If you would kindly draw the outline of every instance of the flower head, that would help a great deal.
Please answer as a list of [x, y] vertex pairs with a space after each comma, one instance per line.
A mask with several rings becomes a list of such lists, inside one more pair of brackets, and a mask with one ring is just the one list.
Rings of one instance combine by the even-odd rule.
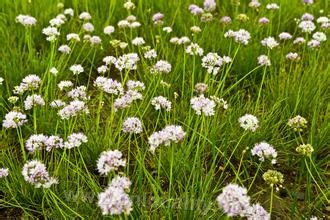
[[17, 16], [15, 20], [17, 21], [15, 22], [22, 24], [22, 25], [27, 27], [34, 26], [35, 26], [37, 21], [36, 18], [33, 17], [29, 15], [23, 15], [21, 14]]
[[259, 123], [258, 119], [254, 116], [250, 114], [245, 114], [245, 115], [239, 118], [239, 122], [241, 127], [245, 130], [251, 130], [249, 131], [255, 132], [258, 127], [259, 127]]
[[277, 185], [282, 186], [280, 185], [284, 182], [283, 175], [283, 174], [277, 171], [273, 170], [269, 170], [262, 175], [264, 176], [262, 176], [266, 183], [272, 186], [275, 185]]
[[216, 103], [212, 100], [208, 98], [204, 97], [204, 96], [202, 93], [200, 96], [194, 97], [190, 100], [190, 103], [192, 107], [195, 111], [197, 115], [201, 115], [203, 112], [203, 115], [208, 116], [212, 116], [215, 114], [215, 110], [214, 109], [216, 105]]
[[306, 156], [310, 156], [314, 150], [313, 146], [309, 144], [302, 144], [296, 148], [296, 152], [300, 153], [301, 154]]
[[27, 122], [27, 118], [25, 114], [17, 111], [11, 111], [5, 115], [5, 119], [3, 121], [3, 127], [6, 128], [16, 128], [20, 126], [21, 126]]
[[142, 123], [139, 118], [135, 117], [127, 117], [124, 122], [122, 127], [122, 131], [125, 133], [131, 133], [138, 134], [142, 132], [143, 131], [142, 124]]
[[155, 151], [155, 149], [161, 145], [169, 146], [171, 142], [177, 143], [182, 140], [185, 136], [186, 134], [183, 130], [181, 126], [175, 125], [168, 125], [163, 129], [157, 132], [155, 132], [148, 138], [149, 146], [150, 144], [150, 149], [149, 149], [153, 154]]
[[126, 165], [126, 161], [123, 157], [122, 159], [123, 155], [122, 152], [118, 150], [109, 150], [111, 151], [106, 151], [102, 152], [97, 162], [97, 168], [98, 172], [104, 175], [107, 175], [109, 172], [118, 170], [121, 167], [125, 167]]
[[305, 129], [307, 126], [307, 120], [301, 116], [299, 115], [298, 115], [293, 118], [289, 119], [289, 120], [287, 124], [288, 126], [292, 128], [296, 131], [302, 131], [304, 127]]
[[223, 188], [222, 192], [217, 198], [218, 205], [227, 215], [231, 217], [236, 216], [242, 216], [242, 218], [245, 214], [245, 211], [249, 208], [250, 204], [250, 198], [247, 194], [247, 189], [236, 184], [230, 184]]
[[254, 148], [251, 151], [251, 152], [253, 156], [255, 155], [259, 157], [259, 160], [263, 162], [266, 159], [271, 159], [272, 164], [275, 164], [276, 162], [277, 153], [275, 149], [269, 144], [265, 142], [260, 142], [262, 143], [255, 144]]
[[50, 177], [48, 171], [47, 173], [46, 167], [44, 164], [37, 160], [31, 160], [24, 165], [22, 172], [23, 178], [24, 176], [25, 181], [33, 185], [37, 188], [43, 187], [44, 188], [48, 188], [52, 185], [58, 183], [57, 179]]

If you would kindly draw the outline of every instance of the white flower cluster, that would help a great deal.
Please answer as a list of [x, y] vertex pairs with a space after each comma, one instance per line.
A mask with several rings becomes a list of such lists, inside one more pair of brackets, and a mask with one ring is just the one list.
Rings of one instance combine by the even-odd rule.
[[93, 32], [94, 30], [94, 25], [93, 24], [88, 22], [89, 23], [84, 23], [83, 25], [83, 29], [87, 32]]
[[79, 19], [86, 21], [91, 19], [92, 18], [90, 14], [91, 13], [86, 12], [82, 12], [79, 16]]
[[260, 161], [265, 161], [265, 157], [267, 159], [271, 159], [271, 163], [274, 164], [276, 164], [276, 160], [277, 154], [276, 150], [271, 145], [266, 142], [260, 142], [262, 143], [255, 144], [254, 148], [251, 151], [252, 155], [254, 156], [254, 155], [258, 156]]
[[70, 33], [66, 35], [66, 36], [67, 41], [72, 41], [73, 40], [79, 42], [80, 40], [80, 38], [78, 34], [74, 33]]
[[170, 110], [171, 112], [171, 108], [172, 104], [166, 97], [160, 96], [156, 96], [158, 97], [154, 97], [151, 101], [151, 104], [154, 106], [155, 110], [159, 110], [163, 108], [164, 109], [169, 112]]
[[122, 131], [125, 133], [131, 133], [138, 134], [142, 132], [143, 131], [142, 124], [142, 123], [139, 118], [135, 117], [129, 117], [127, 118], [126, 118], [122, 126]]
[[64, 11], [64, 15], [67, 15], [73, 17], [74, 15], [74, 10], [71, 8], [66, 8]]
[[117, 60], [115, 57], [111, 56], [107, 56], [103, 58], [103, 62], [107, 65], [115, 64]]
[[[105, 191], [100, 193], [98, 196], [98, 205], [101, 209], [103, 215], [119, 215], [124, 213], [124, 214], [128, 215], [133, 210], [132, 205], [133, 207], [133, 204], [128, 195], [125, 191], [125, 188], [121, 187], [116, 187], [119, 180], [118, 179], [114, 179], [115, 182], [112, 182], [109, 187], [105, 189]], [[122, 186], [127, 187], [127, 183]], [[123, 182], [121, 179], [120, 181]]]
[[87, 100], [90, 98], [87, 95], [86, 90], [87, 92], [87, 87], [85, 86], [80, 86], [78, 87], [77, 87], [73, 89], [67, 93], [67, 96], [74, 100]]
[[15, 86], [14, 90], [14, 94], [22, 94], [26, 91], [30, 90], [34, 90], [38, 89], [41, 82], [41, 78], [40, 80], [39, 76], [35, 75], [31, 74], [33, 75], [29, 75], [24, 78], [23, 79], [19, 86]]
[[206, 68], [208, 73], [210, 74], [217, 75], [220, 70], [220, 67], [227, 61], [231, 62], [231, 60], [228, 56], [229, 59], [224, 60], [223, 58], [216, 53], [211, 52], [202, 58], [202, 67]]
[[64, 54], [69, 54], [71, 52], [71, 48], [67, 45], [61, 45], [58, 49], [58, 51]]
[[132, 1], [131, 3], [131, 0], [127, 0], [124, 4], [125, 5], [123, 5], [125, 9], [130, 10], [134, 10], [135, 9], [135, 5]]
[[279, 39], [282, 40], [288, 40], [292, 39], [292, 35], [291, 34], [286, 32], [283, 32], [279, 34]]
[[8, 176], [9, 174], [9, 169], [7, 168], [0, 168], [0, 179]]
[[27, 118], [25, 114], [17, 111], [11, 111], [5, 115], [5, 119], [3, 120], [3, 124], [2, 124], [4, 128], [16, 128], [20, 126], [21, 126], [27, 122]]
[[65, 88], [69, 88], [73, 86], [73, 83], [71, 81], [63, 80], [65, 81], [60, 81], [58, 84], [58, 86], [61, 91], [65, 89]]
[[251, 36], [249, 32], [243, 29], [241, 29], [237, 31], [233, 31], [231, 30], [227, 31], [224, 35], [225, 38], [233, 38], [235, 42], [243, 44], [243, 45], [247, 45], [248, 44], [250, 39], [251, 39]]
[[119, 95], [123, 94], [124, 90], [121, 84], [117, 80], [113, 80], [113, 79], [100, 76], [99, 77], [98, 76], [94, 82], [94, 85], [99, 89], [105, 92], [106, 93], [110, 94]]
[[50, 177], [45, 165], [39, 161], [37, 160], [31, 160], [24, 165], [22, 172], [23, 178], [24, 176], [25, 181], [35, 186], [35, 188], [41, 188], [39, 187], [48, 188], [52, 185], [58, 183], [57, 179]]
[[271, 10], [278, 10], [279, 9], [279, 5], [278, 5], [275, 3], [271, 3], [266, 5], [266, 9]]
[[247, 189], [236, 184], [229, 184], [224, 187], [221, 194], [217, 198], [218, 205], [220, 209], [221, 209], [225, 212], [227, 216], [232, 217], [236, 216], [245, 217], [249, 220], [269, 220], [270, 216], [264, 208], [257, 203], [257, 204], [250, 205], [250, 198], [247, 194]]
[[101, 153], [99, 158], [97, 162], [97, 168], [98, 172], [104, 175], [106, 175], [110, 173], [111, 171], [115, 171], [119, 169], [121, 167], [125, 167], [126, 165], [126, 160], [122, 158], [123, 156], [122, 152], [118, 150], [111, 150], [109, 151], [105, 151]]
[[128, 89], [128, 90], [132, 90], [141, 91], [145, 90], [145, 84], [143, 82], [131, 80], [128, 80], [126, 84], [126, 85]]
[[55, 67], [51, 67], [53, 68], [50, 68], [49, 72], [53, 74], [55, 77], [57, 75], [58, 71]]
[[262, 5], [261, 4], [258, 0], [251, 0], [251, 2], [249, 2], [249, 7], [254, 8], [258, 8]]
[[127, 90], [123, 95], [115, 99], [115, 100], [113, 105], [116, 112], [118, 109], [122, 109], [127, 108], [134, 102], [132, 101], [138, 100], [142, 100], [143, 97], [141, 93], [136, 90]]
[[106, 26], [103, 30], [104, 34], [108, 35], [112, 35], [110, 34], [114, 33], [115, 29], [115, 27], [111, 26]]
[[302, 32], [306, 33], [310, 33], [314, 31], [316, 28], [315, 24], [311, 21], [307, 20], [308, 21], [301, 21], [298, 26], [302, 31]]
[[260, 55], [259, 57], [258, 55], [257, 61], [258, 59], [258, 64], [261, 66], [271, 66], [271, 62], [268, 56], [266, 55]]
[[326, 41], [327, 39], [326, 35], [322, 32], [316, 32], [312, 35], [313, 39], [314, 39], [320, 42]]
[[52, 26], [48, 26], [48, 27], [42, 29], [42, 33], [47, 36], [46, 40], [51, 42], [56, 40], [57, 38], [60, 34], [60, 33], [57, 28]]
[[88, 108], [85, 103], [84, 101], [77, 100], [73, 100], [75, 101], [72, 101], [58, 112], [58, 115], [62, 118], [60, 119], [66, 120], [70, 119], [72, 117], [76, 116], [80, 113], [84, 113], [88, 114], [89, 112]]
[[72, 133], [72, 134], [68, 136], [67, 141], [64, 142], [63, 147], [67, 149], [70, 149], [81, 146], [83, 143], [87, 143], [88, 141], [88, 139], [86, 135], [80, 132], [78, 133]]
[[38, 105], [40, 106], [44, 106], [45, 104], [45, 102], [43, 98], [42, 97], [42, 96], [35, 94], [27, 96], [25, 101], [24, 102], [24, 106], [25, 110], [29, 110], [33, 108], [33, 107]]
[[172, 67], [170, 63], [166, 61], [162, 60], [158, 60], [154, 66], [150, 68], [150, 72], [153, 74], [167, 74], [171, 71]]
[[133, 39], [132, 42], [133, 45], [138, 46], [144, 45], [145, 43], [144, 39], [141, 37], [137, 37]]
[[29, 15], [24, 15], [20, 14], [16, 17], [15, 21], [18, 23], [22, 24], [23, 26], [27, 26], [27, 27], [36, 25], [37, 20], [33, 17]]
[[227, 215], [231, 217], [235, 216], [239, 216], [243, 217], [245, 213], [245, 209], [246, 210], [249, 208], [250, 204], [250, 198], [247, 194], [247, 189], [236, 184], [229, 184], [223, 188], [222, 192], [217, 198], [218, 205]]
[[33, 134], [27, 139], [25, 147], [29, 152], [33, 153], [38, 150], [43, 150], [41, 149], [45, 147], [46, 151], [48, 151], [48, 152], [55, 148], [61, 148], [65, 145], [63, 145], [63, 140], [61, 137], [54, 135], [48, 137], [48, 136], [41, 134]]
[[239, 122], [241, 127], [245, 130], [249, 130], [253, 132], [257, 131], [256, 130], [259, 126], [259, 122], [257, 118], [253, 115], [249, 114], [245, 114], [245, 115], [239, 118]]
[[215, 0], [204, 0], [203, 7], [204, 5], [204, 10], [210, 12], [214, 11], [216, 8], [216, 4]]
[[186, 51], [187, 54], [191, 55], [195, 55], [202, 56], [204, 52], [203, 48], [202, 48], [197, 44], [195, 43], [191, 43], [191, 44], [187, 46], [185, 51]]
[[131, 15], [130, 15], [124, 20], [122, 20], [117, 23], [118, 27], [121, 28], [133, 28], [131, 29], [137, 28], [141, 26], [141, 23], [137, 21], [135, 16]]
[[195, 111], [197, 115], [211, 116], [212, 116], [215, 114], [215, 110], [214, 109], [216, 105], [215, 101], [205, 97], [204, 96], [203, 94], [199, 95], [199, 96], [191, 98], [190, 103], [192, 107]]
[[170, 39], [170, 43], [176, 44], [178, 45], [182, 45], [190, 43], [190, 39], [186, 36], [185, 36], [178, 38], [179, 37], [174, 37]]
[[247, 217], [247, 220], [270, 220], [270, 216], [269, 214], [260, 204], [256, 203], [251, 206], [246, 210], [245, 217]]
[[121, 188], [125, 190], [129, 190], [131, 185], [131, 181], [127, 177], [118, 175], [114, 177], [111, 181], [110, 186], [113, 187]]
[[139, 54], [133, 53], [127, 53], [129, 54], [124, 54], [117, 59], [115, 63], [115, 67], [120, 71], [124, 70], [136, 70], [137, 68], [137, 63], [140, 59], [138, 55]]
[[293, 61], [295, 60], [299, 60], [300, 58], [298, 54], [299, 53], [290, 52], [286, 55], [286, 59]]
[[152, 16], [152, 20], [154, 24], [159, 25], [163, 24], [164, 14], [163, 14], [159, 12], [157, 13]]
[[262, 45], [270, 49], [272, 49], [278, 46], [279, 45], [277, 41], [272, 37], [268, 37], [264, 39], [261, 41], [261, 43]]
[[50, 103], [50, 107], [55, 108], [59, 108], [65, 106], [66, 104], [64, 101], [60, 100], [54, 100]]
[[204, 11], [204, 10], [198, 6], [194, 4], [190, 4], [188, 8], [191, 13], [191, 14], [195, 15], [199, 15], [205, 12]]
[[83, 69], [82, 65], [78, 64], [76, 64], [72, 65], [69, 69], [72, 73], [73, 71], [73, 75], [78, 75], [83, 72], [84, 72], [84, 67]]
[[163, 129], [157, 132], [155, 132], [148, 138], [148, 142], [150, 146], [150, 148], [149, 150], [153, 153], [155, 152], [156, 148], [160, 146], [161, 145], [169, 146], [171, 143], [172, 142], [177, 143], [182, 140], [185, 136], [186, 134], [182, 128], [181, 126], [175, 125], [168, 125]]
[[157, 57], [157, 53], [155, 49], [151, 49], [147, 51], [144, 53], [144, 58], [147, 59], [155, 59]]
[[50, 26], [55, 27], [59, 27], [65, 23], [66, 17], [62, 14], [57, 15], [55, 18], [54, 18], [49, 21]]

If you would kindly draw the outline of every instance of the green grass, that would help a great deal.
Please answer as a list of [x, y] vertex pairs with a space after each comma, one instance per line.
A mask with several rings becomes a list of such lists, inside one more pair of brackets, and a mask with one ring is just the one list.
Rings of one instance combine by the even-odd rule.
[[[32, 110], [26, 112], [29, 122], [20, 128], [24, 143], [33, 133], [56, 134], [66, 138], [70, 131], [86, 133], [89, 142], [71, 150], [56, 149], [50, 152], [42, 151], [35, 154], [27, 154], [29, 159], [39, 159], [46, 165], [50, 175], [57, 177], [60, 183], [48, 189], [37, 189], [25, 181], [21, 173], [25, 162], [16, 129], [2, 129], [0, 133], [0, 167], [8, 167], [10, 176], [0, 179], [0, 216], [10, 217], [57, 219], [72, 218], [100, 219], [114, 216], [103, 216], [97, 204], [97, 195], [104, 190], [116, 173], [111, 173], [106, 178], [96, 171], [96, 161], [102, 151], [118, 149], [123, 152], [128, 165], [119, 172], [130, 178], [132, 185], [129, 193], [134, 209], [128, 217], [123, 215], [117, 218], [140, 219], [219, 219], [226, 218], [222, 210], [218, 208], [216, 198], [228, 183], [236, 183], [249, 189], [248, 193], [253, 203], [260, 203], [267, 211], [272, 197], [272, 219], [302, 219], [314, 216], [325, 218], [329, 213], [329, 131], [330, 68], [328, 64], [330, 51], [328, 42], [322, 42], [319, 49], [312, 49], [304, 45], [293, 45], [291, 40], [270, 51], [261, 45], [259, 41], [271, 35], [278, 39], [278, 34], [285, 31], [291, 33], [294, 39], [300, 36], [311, 39], [311, 35], [302, 34], [294, 20], [307, 11], [316, 17], [328, 15], [329, 9], [327, 1], [318, 1], [310, 6], [304, 6], [300, 0], [276, 0], [281, 10], [271, 12], [265, 9], [265, 2], [258, 11], [248, 8], [248, 1], [218, 1], [213, 21], [205, 23], [189, 13], [188, 6], [193, 3], [202, 6], [203, 1], [171, 1], [135, 0], [136, 8], [131, 12], [143, 26], [130, 32], [117, 28], [117, 22], [127, 17], [129, 13], [122, 6], [124, 1], [109, 0], [103, 1], [73, 0], [63, 1], [65, 8], [73, 7], [75, 14], [60, 29], [61, 34], [55, 43], [47, 42], [41, 30], [47, 26], [50, 19], [63, 12], [63, 8], [58, 8], [56, 0], [40, 0], [22, 1], [0, 0], [0, 77], [5, 79], [0, 88], [0, 121], [15, 107], [24, 108], [25, 93], [14, 106], [7, 100], [15, 86], [26, 76], [33, 73], [44, 79], [39, 91], [46, 101], [45, 107], [35, 107], [35, 116]], [[100, 91], [95, 88], [92, 83], [98, 75], [97, 67], [101, 65], [103, 57], [110, 55], [115, 56], [130, 52], [139, 53], [140, 59], [137, 71], [123, 72], [128, 78], [144, 82], [143, 100], [134, 102], [131, 107], [115, 112], [112, 107], [113, 99], [110, 95], [103, 94], [104, 105], [99, 108]], [[61, 120], [56, 111], [48, 106], [53, 99], [70, 100], [55, 85], [62, 80], [71, 80], [77, 85], [88, 85], [90, 114], [79, 116], [68, 121]], [[175, 36], [187, 36], [204, 49], [204, 53], [213, 52], [234, 58], [232, 65], [228, 65], [215, 76], [209, 75], [201, 65], [201, 57], [185, 54], [184, 47], [169, 43], [170, 38]], [[192, 88], [196, 82], [206, 82], [209, 87], [206, 97], [213, 95], [224, 98], [230, 106], [227, 110], [217, 107], [214, 117], [197, 116], [189, 104], [193, 94]], [[77, 16], [84, 11], [90, 12], [95, 30], [92, 34], [102, 37], [102, 47], [91, 47], [81, 41], [76, 44], [69, 55], [60, 54], [56, 49], [66, 42], [65, 36], [69, 33], [79, 33], [83, 37], [82, 22]], [[149, 152], [148, 138], [154, 131], [158, 131], [171, 124], [181, 125], [187, 134], [180, 143], [157, 147], [155, 154]], [[153, 62], [144, 59], [141, 50], [129, 43], [137, 36], [143, 37], [148, 45], [157, 50], [157, 60], [164, 59], [172, 64], [172, 72], [162, 75], [153, 75], [148, 71]], [[264, 140], [274, 146], [278, 153], [277, 165], [272, 165], [267, 161], [261, 164], [250, 152], [251, 147]], [[269, 169], [280, 171], [284, 176], [283, 187], [271, 195], [271, 188], [263, 181], [262, 174]], [[121, 130], [122, 122], [129, 116], [139, 117], [143, 123], [143, 133], [136, 135], [126, 135]], [[244, 28], [251, 33], [251, 41], [246, 47], [223, 37], [225, 31]], [[261, 121], [256, 132], [244, 132], [237, 120], [246, 113], [255, 115]], [[172, 112], [156, 111], [150, 103], [152, 98], [161, 95], [167, 97], [172, 103]], [[287, 126], [287, 121], [299, 114], [308, 120], [307, 127], [300, 134]], [[37, 25], [28, 29], [14, 21], [17, 14], [27, 14], [37, 18]], [[160, 27], [152, 24], [151, 16], [159, 11], [165, 14], [164, 26], [171, 26], [174, 32], [167, 34]], [[315, 148], [310, 158], [299, 155], [295, 150], [301, 143], [309, 143]], [[269, 68], [257, 67], [257, 56], [269, 53], [272, 64]], [[108, 42], [114, 39], [125, 41], [130, 45], [124, 50], [114, 49]], [[85, 71], [76, 78], [68, 69], [75, 63], [83, 65]], [[284, 56], [290, 51], [299, 53], [301, 59], [296, 62], [287, 61]], [[122, 76], [118, 70], [112, 68], [105, 76], [120, 81]], [[110, 37], [102, 33], [106, 25], [116, 26], [116, 32]], [[224, 25], [219, 22], [221, 17], [226, 15], [233, 17], [232, 25]], [[271, 20], [268, 26], [258, 25], [259, 17], [267, 17]], [[190, 30], [193, 25], [199, 26], [203, 32], [192, 36]], [[48, 73], [51, 66], [56, 66], [60, 73], [55, 77]], [[249, 18], [246, 22], [239, 21], [236, 16], [244, 12]], [[168, 88], [160, 86], [160, 79], [172, 85]], [[35, 118], [37, 127], [36, 133], [33, 122]], [[100, 118], [97, 124], [98, 113]]]

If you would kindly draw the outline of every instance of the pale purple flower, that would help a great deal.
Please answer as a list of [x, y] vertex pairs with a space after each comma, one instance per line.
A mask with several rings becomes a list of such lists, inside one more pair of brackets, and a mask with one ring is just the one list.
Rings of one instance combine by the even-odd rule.
[[278, 46], [279, 45], [277, 41], [272, 37], [268, 37], [264, 39], [261, 41], [261, 43], [262, 45], [270, 49], [272, 49]]
[[199, 96], [191, 98], [190, 103], [193, 109], [196, 113], [198, 115], [211, 116], [212, 116], [215, 114], [215, 110], [214, 109], [216, 105], [216, 103], [212, 100], [208, 98], [204, 97], [204, 95], [203, 94], [199, 95]]
[[0, 179], [8, 176], [9, 174], [9, 169], [7, 168], [0, 168]]
[[40, 95], [35, 94], [27, 96], [25, 101], [24, 102], [24, 106], [25, 110], [29, 110], [33, 108], [35, 106], [43, 106], [45, 105], [45, 101], [44, 100]]
[[170, 110], [171, 112], [171, 108], [172, 104], [166, 97], [160, 96], [156, 96], [158, 97], [154, 97], [151, 101], [151, 105], [153, 105], [156, 111], [157, 110], [164, 109], [169, 112]]
[[181, 126], [175, 125], [168, 125], [163, 129], [157, 132], [155, 132], [148, 138], [148, 142], [150, 146], [150, 148], [149, 150], [153, 153], [155, 152], [156, 148], [160, 146], [161, 145], [169, 146], [171, 143], [172, 142], [177, 143], [181, 141], [185, 136], [186, 134], [182, 128]]
[[258, 64], [261, 66], [271, 66], [271, 62], [267, 55], [261, 55], [256, 59], [258, 60]]
[[48, 171], [47, 173], [46, 167], [44, 164], [37, 160], [31, 160], [25, 164], [23, 168], [22, 173], [23, 176], [25, 181], [35, 186], [35, 188], [41, 188], [39, 187], [48, 188], [52, 185], [58, 183], [57, 179], [50, 177]]
[[172, 67], [170, 63], [164, 60], [160, 60], [156, 62], [156, 63], [152, 68], [151, 66], [150, 72], [153, 74], [165, 74], [163, 73], [167, 74], [171, 71]]
[[247, 220], [270, 220], [270, 216], [268, 212], [259, 204], [257, 203], [258, 204], [254, 204], [247, 209], [245, 215], [246, 218], [247, 216]]
[[126, 118], [122, 126], [122, 131], [125, 133], [131, 133], [138, 134], [142, 132], [143, 131], [142, 124], [142, 123], [139, 118], [135, 117], [129, 117], [127, 118]]
[[5, 115], [5, 119], [3, 121], [3, 127], [6, 128], [16, 128], [23, 125], [23, 124], [27, 123], [27, 118], [25, 114], [17, 111], [11, 111]]
[[253, 156], [255, 155], [259, 157], [259, 159], [261, 162], [265, 161], [265, 157], [267, 159], [271, 159], [271, 163], [274, 164], [276, 164], [276, 161], [277, 153], [273, 146], [265, 142], [261, 142], [257, 144], [255, 144], [255, 145], [251, 152]]
[[99, 89], [109, 94], [120, 95], [124, 93], [124, 90], [121, 84], [116, 80], [114, 80], [110, 78], [102, 77], [100, 76], [99, 78], [98, 76], [94, 82], [94, 85]]
[[65, 143], [64, 141], [63, 147], [67, 149], [72, 149], [72, 148], [81, 146], [83, 143], [87, 143], [88, 141], [88, 139], [86, 135], [80, 132], [81, 133], [72, 133], [72, 134], [68, 136], [68, 140]]
[[30, 136], [29, 139], [27, 139], [25, 146], [28, 151], [32, 153], [34, 153], [36, 151], [43, 150], [41, 149], [45, 147], [45, 143], [48, 137], [42, 134], [34, 134]]
[[250, 198], [247, 194], [247, 189], [236, 184], [230, 184], [223, 188], [222, 192], [217, 198], [218, 205], [220, 209], [222, 209], [229, 217], [239, 216], [243, 217], [244, 216], [246, 211], [250, 206]]
[[124, 214], [129, 215], [133, 208], [131, 207], [133, 206], [132, 202], [129, 197], [124, 191], [122, 188], [109, 186], [105, 191], [100, 193], [98, 196], [98, 205], [101, 209], [103, 215], [117, 215]]
[[106, 175], [110, 173], [112, 171], [116, 171], [121, 167], [125, 167], [126, 165], [126, 161], [123, 157], [123, 155], [121, 151], [117, 150], [112, 150], [108, 151], [105, 151], [101, 153], [99, 158], [97, 161], [97, 168], [98, 172], [104, 175]]
[[68, 105], [64, 106], [64, 108], [59, 111], [58, 114], [61, 118], [61, 119], [66, 120], [71, 119], [69, 118], [74, 117], [81, 113], [83, 113], [88, 114], [89, 112], [88, 108], [85, 102], [83, 101], [77, 100], [73, 100], [75, 101], [71, 101]]

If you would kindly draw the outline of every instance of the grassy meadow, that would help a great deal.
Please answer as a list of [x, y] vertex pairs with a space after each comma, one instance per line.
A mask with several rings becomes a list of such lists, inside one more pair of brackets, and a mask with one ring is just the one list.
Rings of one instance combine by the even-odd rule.
[[330, 155], [330, 92], [330, 48], [327, 39], [329, 32], [329, 3], [325, 0], [276, 0], [272, 1], [226, 0], [133, 0], [129, 2], [120, 0], [0, 0], [0, 122], [0, 219], [170, 219], [327, 219], [330, 214]]

